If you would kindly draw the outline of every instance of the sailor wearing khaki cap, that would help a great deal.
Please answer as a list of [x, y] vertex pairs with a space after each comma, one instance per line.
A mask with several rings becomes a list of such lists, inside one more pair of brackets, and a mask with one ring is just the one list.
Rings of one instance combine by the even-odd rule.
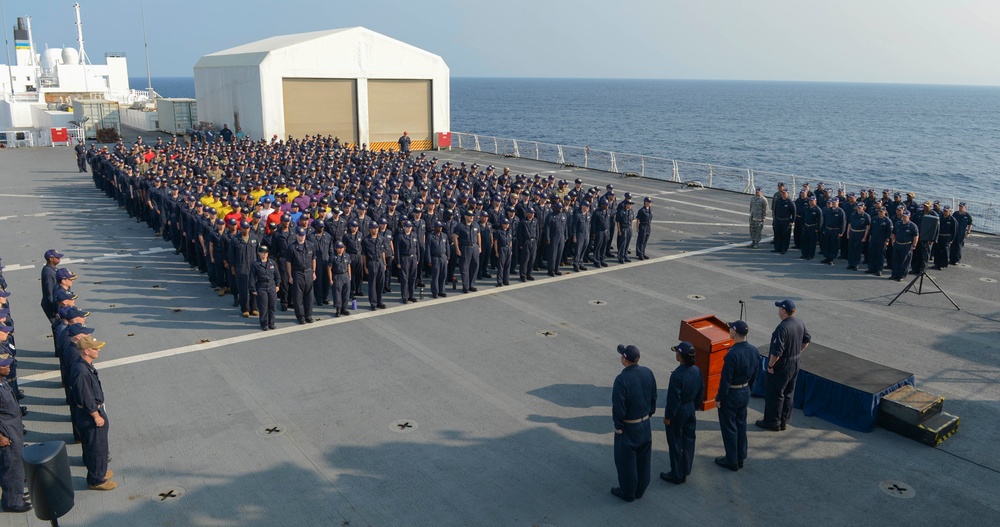
[[84, 463], [87, 468], [87, 484], [91, 490], [111, 490], [117, 487], [117, 483], [109, 479], [112, 474], [108, 469], [108, 437], [109, 425], [105, 407], [105, 397], [97, 371], [93, 364], [106, 343], [96, 340], [91, 334], [81, 338], [77, 343], [77, 347], [80, 351], [80, 359], [74, 362], [71, 369], [72, 403], [76, 406], [75, 419], [82, 438], [83, 456]]

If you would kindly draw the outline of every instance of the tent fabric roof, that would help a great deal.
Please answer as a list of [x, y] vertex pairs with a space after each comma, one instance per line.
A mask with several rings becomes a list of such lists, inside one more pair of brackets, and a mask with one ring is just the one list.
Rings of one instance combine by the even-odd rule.
[[391, 38], [363, 27], [353, 27], [286, 35], [275, 36], [205, 55], [196, 63], [195, 68], [211, 68], [235, 66], [256, 66], [262, 63], [271, 52], [307, 43], [319, 39], [341, 34], [346, 36], [354, 32], [356, 38], [372, 37], [389, 41], [412, 52], [428, 55], [443, 61], [440, 57], [431, 53], [406, 43]]

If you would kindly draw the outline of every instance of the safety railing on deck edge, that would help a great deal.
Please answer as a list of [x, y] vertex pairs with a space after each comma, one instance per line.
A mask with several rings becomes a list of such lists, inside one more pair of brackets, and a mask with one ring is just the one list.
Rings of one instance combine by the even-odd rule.
[[[785, 183], [793, 200], [797, 197], [801, 182], [817, 183], [823, 180], [798, 175], [711, 164], [689, 162], [649, 156], [591, 149], [587, 147], [558, 145], [528, 140], [502, 138], [451, 131], [452, 145], [461, 149], [489, 153], [504, 157], [527, 159], [558, 164], [567, 167], [579, 167], [613, 173], [623, 177], [641, 177], [750, 194], [756, 186], [763, 188], [769, 200], [780, 182]], [[938, 200], [957, 211], [959, 203], [966, 203], [968, 211], [973, 217], [975, 231], [1000, 235], [1000, 204], [959, 198], [951, 196], [931, 195], [914, 191], [919, 200]], [[828, 181], [824, 184], [835, 191], [841, 188], [851, 192], [874, 188], [879, 198], [884, 188], [845, 181]], [[889, 188], [890, 193], [912, 191], [908, 189]]]

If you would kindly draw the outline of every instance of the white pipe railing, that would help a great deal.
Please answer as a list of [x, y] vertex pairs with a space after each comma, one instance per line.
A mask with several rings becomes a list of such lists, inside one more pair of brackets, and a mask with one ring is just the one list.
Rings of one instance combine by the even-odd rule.
[[[818, 179], [798, 175], [719, 165], [674, 160], [652, 156], [619, 153], [575, 146], [559, 145], [519, 139], [510, 139], [451, 131], [453, 144], [460, 149], [483, 152], [480, 144], [493, 142], [492, 154], [520, 159], [520, 152], [530, 152], [533, 144], [534, 160], [563, 165], [570, 165], [618, 174], [622, 176], [631, 175], [679, 183], [698, 182], [707, 188], [711, 188], [751, 194], [755, 187], [765, 188], [765, 196], [771, 196], [780, 182], [784, 182], [794, 200], [797, 196], [800, 183]], [[956, 210], [959, 203], [965, 203], [974, 220], [974, 229], [980, 232], [1000, 234], [1000, 204], [914, 191], [921, 200], [938, 200]], [[882, 188], [853, 182], [831, 181], [827, 184], [831, 189], [844, 188], [850, 191], [875, 188], [880, 198]], [[890, 193], [900, 192], [904, 194], [910, 189], [889, 188]]]

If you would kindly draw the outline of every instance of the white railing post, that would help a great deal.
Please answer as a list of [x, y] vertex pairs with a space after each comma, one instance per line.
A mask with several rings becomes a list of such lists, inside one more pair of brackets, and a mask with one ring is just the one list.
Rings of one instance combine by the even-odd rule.
[[645, 170], [644, 155], [640, 157], [641, 166], [641, 170], [640, 174], [644, 179], [645, 175]]
[[681, 181], [680, 177], [678, 164], [676, 160], [672, 160], [672, 174], [673, 174], [672, 178], [674, 182], [680, 183]]
[[557, 156], [558, 154], [557, 162], [558, 164], [563, 165], [565, 164], [564, 154], [562, 145], [557, 145]]
[[613, 173], [618, 173], [618, 171], [616, 161], [616, 156], [614, 152], [610, 152], [610, 169], [609, 171]]
[[752, 169], [747, 169], [747, 184], [744, 189], [744, 193], [753, 193], [752, 191], [754, 188], [754, 174]]
[[520, 158], [519, 150], [517, 140], [512, 140], [513, 146], [513, 154], [515, 158]]
[[713, 183], [713, 168], [711, 164], [709, 164], [709, 183], [708, 187], [710, 188], [714, 188]]
[[539, 147], [538, 141], [534, 143], [535, 147], [535, 153], [536, 155], [535, 160], [538, 161], [540, 156]]
[[500, 155], [499, 152], [499, 145], [496, 137], [493, 137], [494, 147], [494, 154], [496, 155]]
[[589, 153], [590, 149], [589, 146], [586, 146], [584, 152], [584, 168], [588, 168], [589, 164]]
[[478, 152], [481, 151], [481, 148], [478, 135], [473, 135], [475, 145], [474, 150]]

